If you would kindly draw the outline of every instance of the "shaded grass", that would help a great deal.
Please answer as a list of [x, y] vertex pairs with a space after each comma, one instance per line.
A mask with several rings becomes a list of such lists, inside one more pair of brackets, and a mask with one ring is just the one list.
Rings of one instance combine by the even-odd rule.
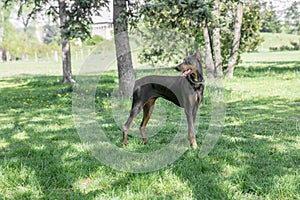
[[[247, 63], [236, 68], [236, 79], [225, 81], [227, 105], [226, 125], [223, 130], [221, 138], [211, 153], [206, 158], [200, 158], [199, 151], [189, 150], [175, 162], [167, 167], [158, 171], [144, 174], [135, 174], [116, 171], [96, 160], [84, 147], [77, 133], [72, 116], [72, 95], [73, 85], [61, 85], [60, 76], [32, 76], [0, 79], [0, 195], [1, 199], [275, 199], [300, 199], [300, 153], [300, 114], [300, 90], [299, 62], [289, 61], [268, 62], [262, 63]], [[98, 113], [97, 118], [107, 132], [111, 141], [120, 147], [121, 132], [111, 115], [111, 103], [109, 98], [117, 84], [117, 72], [109, 72], [100, 79], [95, 98], [96, 108]], [[176, 107], [161, 100], [158, 105], [167, 108], [169, 121], [161, 127], [159, 134], [150, 138], [150, 145], [142, 146], [140, 138], [129, 137], [129, 145], [125, 149], [138, 152], [146, 152], [158, 149], [169, 142], [176, 131]], [[197, 138], [200, 145], [210, 122], [210, 92], [205, 90], [205, 100], [199, 110], [200, 123]], [[164, 70], [161, 74], [172, 74], [172, 71]], [[137, 71], [144, 74], [151, 73], [151, 71], [145, 72]], [[155, 128], [155, 123], [148, 127]], [[161, 115], [158, 113], [153, 120]]]

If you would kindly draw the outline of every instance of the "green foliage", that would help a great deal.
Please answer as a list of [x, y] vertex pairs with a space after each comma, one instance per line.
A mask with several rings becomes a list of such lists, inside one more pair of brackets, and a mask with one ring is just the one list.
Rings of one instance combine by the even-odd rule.
[[[241, 34], [240, 45], [238, 59], [237, 64], [241, 61], [240, 59], [241, 53], [246, 52], [256, 51], [256, 50], [263, 41], [263, 36], [262, 38], [259, 31], [261, 28], [261, 19], [259, 14], [260, 10], [260, 3], [256, 1], [250, 0], [245, 7], [244, 5], [243, 14]], [[234, 20], [234, 15], [225, 15], [232, 10], [236, 9], [234, 4], [223, 4], [222, 12], [222, 16], [227, 16], [223, 20], [226, 22], [221, 31], [221, 42], [222, 46], [221, 48], [221, 52], [223, 59], [223, 66], [227, 66], [228, 60], [230, 56], [231, 52], [231, 47], [233, 38]]]
[[300, 43], [295, 42], [292, 41], [291, 40], [290, 45], [284, 45], [272, 47], [268, 48], [272, 51], [285, 51], [283, 50], [295, 51], [300, 50]]
[[[166, 0], [162, 1], [156, 0], [152, 0], [146, 2], [141, 8], [141, 12], [144, 17], [148, 21], [153, 25], [158, 25], [163, 27], [178, 28], [182, 29], [184, 31], [189, 28], [193, 27], [198, 29], [203, 20], [208, 18], [211, 16], [211, 12], [213, 5], [213, 0], [206, 0], [202, 1], [196, 0], [183, 0], [179, 1], [175, 0]], [[154, 20], [157, 19], [158, 21]], [[168, 22], [165, 21], [168, 20]]]
[[37, 38], [33, 37], [34, 33], [34, 29], [32, 29], [28, 28], [27, 32], [25, 34], [20, 28], [19, 30], [15, 29], [8, 21], [5, 24], [5, 28], [2, 46], [5, 50], [5, 51], [10, 53], [12, 57], [12, 59], [21, 59], [23, 56], [28, 55], [34, 55], [34, 53], [40, 51], [38, 50], [42, 50], [42, 48], [38, 48], [41, 46]]
[[46, 45], [47, 44], [41, 44], [35, 36], [35, 28], [29, 27], [25, 33], [22, 29], [17, 29], [12, 26], [8, 20], [6, 20], [4, 26], [4, 35], [3, 40], [1, 45], [3, 49], [11, 55], [11, 59], [13, 60], [28, 59], [29, 57], [33, 57], [36, 55], [42, 56], [46, 56], [47, 52], [49, 52], [52, 50], [56, 50], [60, 49], [56, 41]]
[[[3, 38], [1, 45], [5, 52], [10, 54], [12, 60], [27, 59], [36, 55], [44, 56], [49, 49], [49, 47], [43, 44], [41, 44], [35, 36], [36, 34], [36, 28], [31, 26], [27, 24], [26, 28], [15, 28], [10, 22], [10, 18], [11, 12], [15, 12], [15, 8], [13, 6], [15, 2], [13, 1], [7, 4], [4, 11], [3, 32], [4, 33]], [[7, 60], [10, 57], [6, 57]]]
[[103, 41], [105, 40], [101, 37], [102, 36], [96, 35], [92, 36], [91, 38], [87, 38], [84, 42], [85, 45], [89, 46], [93, 46], [97, 45]]
[[179, 31], [175, 29], [169, 29], [159, 28], [154, 26], [154, 27], [142, 29], [141, 33], [143, 40], [141, 41], [144, 48], [142, 50], [139, 54], [139, 58], [141, 62], [150, 62], [152, 66], [159, 64], [164, 64], [164, 62], [172, 63], [172, 64], [176, 63], [181, 62], [183, 58], [190, 53], [194, 53], [196, 43], [194, 38]]
[[[84, 39], [90, 36], [90, 26], [92, 22], [92, 15], [101, 15], [101, 10], [108, 7], [109, 0], [75, 0], [73, 1], [65, 1], [66, 5], [66, 16], [63, 16], [67, 19], [61, 28], [63, 28], [66, 30], [62, 33], [69, 39], [78, 38]], [[21, 5], [19, 8], [19, 13], [22, 13], [23, 7], [32, 7], [31, 11], [28, 15], [28, 17], [33, 17], [39, 13], [44, 12], [49, 16], [53, 18], [54, 21], [59, 21], [59, 9], [58, 4], [53, 4], [52, 0], [21, 0]], [[5, 0], [5, 5], [13, 5], [14, 2], [18, 2], [20, 0], [9, 1]]]
[[291, 33], [298, 34], [300, 33], [300, 20], [299, 15], [300, 17], [299, 7], [300, 9], [300, 3], [296, 1], [294, 1], [291, 6], [287, 9], [285, 17], [285, 26], [287, 33]]
[[[207, 21], [211, 35], [214, 27], [221, 27], [221, 51], [223, 58], [223, 66], [226, 66], [231, 53], [231, 48], [233, 37], [234, 19], [237, 1], [222, 1], [221, 14], [220, 19], [215, 19], [211, 14], [214, 8], [214, 1], [187, 1], [189, 0], [179, 1], [168, 0], [160, 1], [153, 0], [147, 2], [140, 10], [143, 21], [143, 28], [146, 27], [149, 33], [154, 32], [153, 35], [157, 34], [157, 29], [161, 29], [165, 31], [165, 36], [160, 35], [152, 37], [147, 34], [146, 38], [151, 38], [151, 40], [149, 48], [145, 49], [141, 57], [146, 61], [156, 63], [160, 60], [165, 60], [169, 58], [175, 57], [174, 52], [183, 50], [187, 52], [193, 51], [198, 45], [203, 46], [204, 42], [202, 31], [202, 24], [204, 19]], [[243, 22], [241, 34], [241, 40], [239, 54], [244, 52], [255, 51], [259, 45], [263, 40], [259, 33], [261, 26], [261, 19], [259, 14], [260, 10], [260, 3], [253, 0], [247, 2], [244, 7]], [[181, 46], [174, 47], [173, 51], [169, 51], [168, 47], [164, 47], [169, 43], [162, 42], [162, 37], [174, 39], [170, 37], [168, 31], [172, 32], [172, 29], [189, 38], [189, 42], [193, 41], [195, 42]]]
[[[85, 38], [90, 37], [90, 26], [92, 22], [92, 16], [95, 15], [100, 15], [101, 13], [101, 9], [105, 8], [106, 7], [107, 9], [109, 1], [107, 0], [76, 0], [69, 3], [67, 3], [66, 13], [68, 17], [66, 23], [62, 26], [65, 28], [66, 32], [63, 33], [70, 39], [75, 38], [80, 38], [84, 40]], [[47, 13], [58, 18], [58, 17], [55, 11], [50, 9], [49, 9]]]
[[148, 48], [146, 47], [140, 57], [144, 61], [150, 62], [154, 64], [160, 61], [166, 61], [171, 60], [176, 61], [183, 58], [179, 58], [178, 53], [181, 52], [185, 55], [191, 52], [194, 52], [198, 45], [203, 42], [201, 27], [203, 20], [211, 17], [211, 13], [214, 1], [210, 0], [201, 1], [197, 0], [182, 0], [184, 1], [166, 0], [162, 1], [156, 0], [150, 0], [140, 7], [140, 18], [143, 20], [139, 24], [138, 28], [142, 29], [143, 37], [147, 39], [144, 41], [149, 41]]
[[59, 31], [60, 33], [58, 26], [52, 25], [51, 25], [48, 24], [43, 27], [44, 36], [43, 34], [43, 42], [46, 44], [56, 43], [59, 44], [60, 42], [60, 36]]
[[272, 3], [270, 4], [270, 8], [267, 7], [267, 3], [262, 3], [261, 7], [262, 11], [260, 14], [260, 17], [262, 20], [261, 32], [279, 33], [281, 32], [281, 28], [282, 26], [280, 23], [280, 21], [274, 10], [274, 7]]

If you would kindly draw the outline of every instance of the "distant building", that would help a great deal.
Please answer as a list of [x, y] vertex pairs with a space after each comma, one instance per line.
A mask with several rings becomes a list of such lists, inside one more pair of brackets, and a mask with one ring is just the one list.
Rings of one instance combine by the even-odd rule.
[[113, 23], [109, 21], [104, 21], [102, 22], [96, 22], [92, 24], [92, 31], [91, 35], [94, 36], [94, 35], [98, 35], [102, 37], [106, 40], [110, 40], [112, 39], [113, 29]]
[[98, 35], [102, 37], [107, 40], [111, 40], [113, 37], [113, 15], [112, 11], [113, 9], [113, 5], [112, 0], [109, 0], [109, 9], [103, 9], [101, 12], [101, 16], [95, 16], [91, 19], [93, 19], [92, 29], [91, 36]]

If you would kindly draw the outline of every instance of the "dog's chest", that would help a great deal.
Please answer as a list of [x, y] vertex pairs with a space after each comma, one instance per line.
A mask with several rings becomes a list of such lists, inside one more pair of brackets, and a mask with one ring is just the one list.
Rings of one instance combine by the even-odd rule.
[[199, 101], [198, 100], [198, 94], [196, 93], [194, 94], [195, 102]]
[[199, 98], [197, 93], [190, 93], [192, 94], [188, 95], [189, 104], [194, 105], [196, 103], [197, 103]]

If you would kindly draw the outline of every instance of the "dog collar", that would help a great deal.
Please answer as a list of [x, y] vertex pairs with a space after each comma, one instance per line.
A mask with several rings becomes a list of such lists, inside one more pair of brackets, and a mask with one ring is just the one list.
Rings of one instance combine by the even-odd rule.
[[187, 78], [190, 83], [196, 88], [198, 88], [202, 85], [204, 85], [204, 80], [200, 81], [199, 80], [195, 80], [190, 76], [192, 75], [188, 75]]

